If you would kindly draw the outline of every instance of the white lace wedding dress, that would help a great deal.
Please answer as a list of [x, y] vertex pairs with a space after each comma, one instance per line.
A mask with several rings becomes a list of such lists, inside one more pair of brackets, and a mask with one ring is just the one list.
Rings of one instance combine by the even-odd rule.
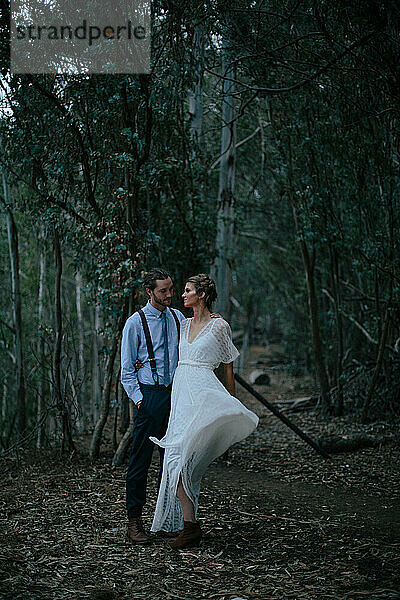
[[191, 319], [184, 320], [181, 324], [179, 352], [179, 362], [174, 376], [171, 401], [171, 410], [167, 432], [161, 440], [151, 437], [152, 441], [165, 449], [162, 479], [157, 500], [151, 531], [177, 531], [183, 528], [183, 515], [176, 493], [180, 473], [186, 493], [192, 499], [197, 514], [201, 478], [205, 470], [212, 460], [224, 453], [231, 445], [245, 438], [255, 429], [258, 423], [258, 417], [228, 392], [213, 372], [220, 363], [231, 363], [239, 354], [232, 342], [230, 326], [222, 317], [210, 321], [189, 344], [188, 337]]

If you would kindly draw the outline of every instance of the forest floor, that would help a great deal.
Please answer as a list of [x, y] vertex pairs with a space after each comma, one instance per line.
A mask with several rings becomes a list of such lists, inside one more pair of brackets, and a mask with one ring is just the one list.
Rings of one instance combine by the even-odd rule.
[[[2, 483], [0, 495], [0, 598], [6, 600], [48, 600], [52, 599], [131, 600], [231, 600], [238, 597], [248, 600], [297, 599], [400, 600], [399, 423], [377, 422], [361, 426], [353, 417], [327, 418], [310, 409], [290, 415], [294, 422], [313, 437], [335, 434], [347, 436], [362, 432], [388, 439], [385, 445], [323, 459], [242, 389], [238, 390], [240, 399], [260, 416], [260, 425], [254, 434], [231, 449], [228, 460], [218, 459], [210, 468], [203, 480], [199, 514], [205, 534], [200, 548], [178, 553], [169, 549], [165, 538], [155, 535], [153, 544], [136, 548], [125, 541], [124, 467], [114, 469], [109, 465], [112, 454], [110, 442], [106, 440], [100, 459], [92, 465], [86, 457], [87, 440], [79, 440], [81, 452], [71, 460], [60, 460], [56, 451], [24, 453], [8, 459], [2, 466]], [[294, 378], [278, 368], [269, 368], [271, 385], [256, 388], [271, 401], [307, 396], [313, 392], [313, 382], [307, 378]], [[145, 520], [149, 527], [155, 504], [156, 453], [151, 472]], [[252, 347], [249, 356], [250, 365], [266, 350]], [[243, 374], [246, 379], [253, 367], [249, 366]]]

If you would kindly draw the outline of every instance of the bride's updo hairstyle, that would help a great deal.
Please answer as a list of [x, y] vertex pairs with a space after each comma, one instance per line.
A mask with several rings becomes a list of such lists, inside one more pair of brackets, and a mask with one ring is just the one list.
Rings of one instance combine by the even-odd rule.
[[203, 291], [205, 295], [203, 299], [204, 299], [207, 308], [211, 311], [212, 303], [217, 299], [217, 294], [215, 282], [212, 278], [205, 274], [198, 274], [187, 279], [187, 282], [193, 283], [195, 288], [196, 294], [200, 295]]

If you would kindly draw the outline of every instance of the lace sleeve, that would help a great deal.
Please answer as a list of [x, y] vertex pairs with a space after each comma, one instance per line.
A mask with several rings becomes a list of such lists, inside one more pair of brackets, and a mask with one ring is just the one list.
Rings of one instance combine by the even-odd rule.
[[180, 339], [182, 340], [186, 335], [187, 329], [190, 323], [190, 319], [183, 319], [180, 323]]
[[232, 341], [232, 334], [231, 329], [228, 323], [220, 317], [215, 323], [212, 329], [213, 334], [217, 340], [219, 345], [220, 354], [218, 358], [223, 363], [229, 363], [234, 361], [238, 357], [240, 353], [234, 345]]

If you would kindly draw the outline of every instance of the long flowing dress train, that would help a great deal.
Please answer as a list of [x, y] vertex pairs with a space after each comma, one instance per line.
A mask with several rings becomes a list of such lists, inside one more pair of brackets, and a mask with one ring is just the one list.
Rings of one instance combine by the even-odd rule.
[[232, 362], [239, 354], [233, 343], [229, 325], [222, 317], [210, 321], [189, 344], [188, 338], [191, 319], [182, 321], [179, 350], [179, 362], [174, 376], [171, 400], [171, 410], [167, 432], [162, 439], [149, 438], [155, 443], [165, 449], [162, 478], [158, 495], [151, 531], [177, 531], [183, 527], [183, 513], [176, 493], [180, 474], [185, 491], [194, 504], [195, 514], [197, 513], [201, 479], [208, 465], [216, 458], [221, 455], [233, 444], [245, 438], [257, 427], [258, 417], [227, 391], [213, 372], [219, 364]]

